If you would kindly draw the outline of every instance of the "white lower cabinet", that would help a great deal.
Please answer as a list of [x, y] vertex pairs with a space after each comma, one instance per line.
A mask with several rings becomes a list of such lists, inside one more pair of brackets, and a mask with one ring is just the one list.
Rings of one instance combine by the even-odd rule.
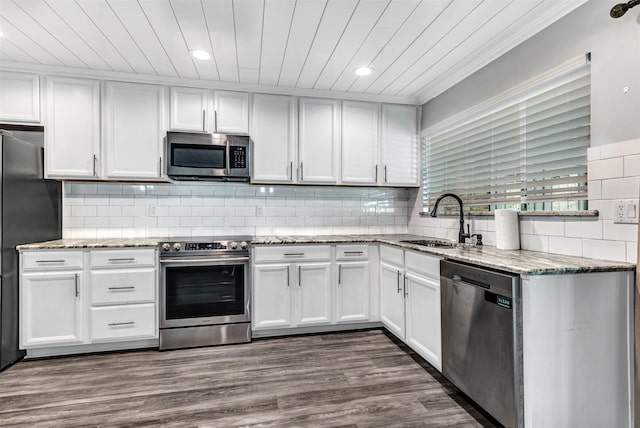
[[442, 367], [441, 354], [441, 318], [440, 295], [440, 270], [439, 266], [440, 258], [413, 251], [403, 251], [396, 248], [381, 246], [381, 262], [380, 266], [381, 284], [381, 319], [386, 328], [403, 341], [417, 353], [440, 371]]
[[[123, 342], [158, 338], [157, 292], [158, 282], [156, 262], [157, 254], [155, 249], [101, 249], [97, 250], [41, 250], [20, 252], [20, 349], [36, 349], [56, 348], [59, 355], [59, 347], [110, 343], [117, 350]], [[74, 353], [80, 349], [74, 346]]]
[[370, 317], [369, 290], [370, 286], [369, 267], [369, 261], [357, 261], [355, 262], [337, 262], [338, 276], [336, 291], [336, 323], [344, 323], [358, 321], [368, 321]]
[[381, 291], [380, 308], [381, 321], [389, 331], [401, 339], [404, 339], [405, 335], [404, 293], [401, 283], [404, 270], [381, 261], [380, 268], [381, 279], [380, 284]]
[[59, 272], [43, 272], [23, 274], [21, 278], [20, 291], [20, 342], [22, 348], [79, 344], [83, 342], [83, 296], [82, 271], [70, 272], [63, 271]]
[[275, 264], [254, 265], [252, 304], [253, 312], [252, 317], [253, 329], [260, 329], [292, 327], [292, 308], [291, 301], [290, 272], [291, 268], [290, 264], [283, 264], [279, 263]]
[[296, 291], [297, 297], [295, 324], [299, 326], [323, 324], [329, 324], [331, 320], [331, 263], [325, 262], [323, 263], [302, 263], [297, 265], [298, 273], [298, 287]]

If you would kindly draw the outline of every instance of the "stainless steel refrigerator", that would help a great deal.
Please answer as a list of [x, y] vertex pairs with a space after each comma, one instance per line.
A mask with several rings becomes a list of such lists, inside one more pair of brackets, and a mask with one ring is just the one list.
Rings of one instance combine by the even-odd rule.
[[24, 351], [19, 350], [19, 283], [18, 254], [15, 247], [20, 244], [61, 238], [62, 200], [62, 184], [57, 181], [44, 179], [44, 135], [42, 127], [30, 127], [0, 124], [0, 211], [1, 215], [0, 236], [1, 251], [0, 264], [0, 337], [1, 341], [0, 354], [0, 370], [4, 369], [24, 356]]

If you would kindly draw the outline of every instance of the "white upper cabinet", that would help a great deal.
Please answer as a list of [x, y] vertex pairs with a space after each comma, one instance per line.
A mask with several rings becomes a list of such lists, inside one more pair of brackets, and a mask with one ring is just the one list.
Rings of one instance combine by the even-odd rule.
[[376, 185], [378, 176], [379, 121], [379, 105], [374, 103], [343, 101], [342, 106], [342, 132], [341, 183], [346, 184], [355, 184]]
[[197, 88], [171, 87], [170, 92], [170, 129], [178, 131], [190, 131], [203, 132], [207, 131], [207, 117], [209, 94], [210, 90]]
[[252, 159], [253, 165], [252, 182], [271, 182], [293, 183], [294, 179], [296, 138], [295, 127], [296, 107], [295, 98], [287, 96], [256, 94], [253, 96], [251, 122], [251, 137], [253, 141], [253, 154]]
[[100, 82], [96, 80], [56, 77], [47, 77], [46, 82], [46, 130], [45, 135], [46, 173], [49, 178], [72, 178], [93, 179], [101, 177], [100, 110]]
[[39, 76], [34, 74], [9, 72], [3, 71], [0, 74], [0, 120], [10, 122], [27, 122], [40, 123], [40, 103]]
[[419, 186], [419, 181], [418, 173], [419, 167], [418, 132], [418, 110], [415, 106], [397, 105], [382, 105], [382, 161], [383, 167], [381, 184], [385, 185], [408, 186]]
[[105, 123], [104, 138], [107, 155], [107, 178], [122, 179], [145, 179], [156, 180], [162, 178], [162, 155], [163, 139], [166, 133], [165, 97], [165, 87], [153, 85], [117, 82], [106, 82]]
[[299, 182], [307, 184], [333, 184], [338, 183], [339, 179], [340, 127], [340, 102], [336, 100], [324, 99], [300, 98], [299, 124]]
[[219, 133], [238, 134], [249, 134], [249, 94], [243, 92], [215, 91], [215, 100], [214, 107], [215, 111], [214, 118], [214, 130]]

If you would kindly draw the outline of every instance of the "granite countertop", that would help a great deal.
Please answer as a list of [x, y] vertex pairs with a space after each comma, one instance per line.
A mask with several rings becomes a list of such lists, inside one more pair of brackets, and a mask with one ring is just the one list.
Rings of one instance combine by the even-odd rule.
[[109, 248], [132, 247], [157, 247], [161, 239], [159, 238], [99, 238], [97, 239], [61, 239], [29, 244], [23, 244], [16, 246], [16, 250], [32, 250], [55, 249], [72, 249], [95, 248]]
[[[458, 244], [454, 247], [427, 247], [401, 242], [408, 240], [440, 239], [421, 236], [393, 234], [389, 235], [382, 234], [378, 235], [329, 235], [307, 236], [257, 236], [253, 238], [252, 245], [317, 244], [381, 243], [443, 257], [447, 259], [465, 262], [519, 274], [539, 275], [615, 271], [631, 271], [635, 269], [635, 264], [629, 263], [562, 255], [522, 250], [500, 250], [495, 247], [486, 245], [477, 247], [469, 244]], [[169, 238], [107, 238], [103, 239], [63, 239], [38, 243], [18, 245], [17, 250], [63, 249], [139, 247], [156, 247], [161, 240], [172, 240]]]
[[399, 235], [338, 235], [316, 236], [283, 236], [255, 237], [252, 243], [256, 245], [297, 244], [368, 243], [381, 243], [443, 257], [452, 260], [471, 263], [514, 273], [534, 275], [618, 271], [631, 271], [635, 269], [635, 264], [628, 263], [522, 250], [500, 250], [493, 246], [475, 246], [468, 244], [458, 244], [454, 247], [425, 247], [413, 244], [400, 242], [407, 240], [427, 240], [431, 239], [441, 241], [443, 239], [412, 235]]

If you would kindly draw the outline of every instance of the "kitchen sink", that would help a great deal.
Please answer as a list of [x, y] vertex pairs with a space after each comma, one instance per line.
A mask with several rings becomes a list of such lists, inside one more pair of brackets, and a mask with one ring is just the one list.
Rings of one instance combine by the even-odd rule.
[[444, 247], [455, 247], [456, 243], [450, 241], [434, 240], [407, 240], [399, 242], [423, 246], [426, 247], [431, 247], [435, 248]]

